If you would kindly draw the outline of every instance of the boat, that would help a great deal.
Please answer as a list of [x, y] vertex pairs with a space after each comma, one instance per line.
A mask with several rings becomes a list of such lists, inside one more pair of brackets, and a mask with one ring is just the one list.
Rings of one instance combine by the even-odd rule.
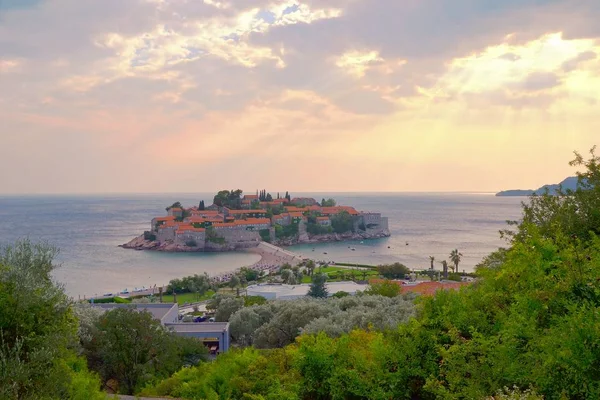
[[352, 247], [351, 250], [353, 251], [357, 250], [356, 249]]
[[361, 241], [360, 244], [364, 244], [364, 241]]
[[325, 255], [329, 253], [325, 252], [322, 254], [326, 254]]

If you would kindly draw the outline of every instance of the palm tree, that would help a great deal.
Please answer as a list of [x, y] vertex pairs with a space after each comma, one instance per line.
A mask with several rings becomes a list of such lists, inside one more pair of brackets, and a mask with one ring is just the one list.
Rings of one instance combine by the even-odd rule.
[[453, 271], [454, 272], [458, 272], [459, 263], [460, 263], [462, 255], [463, 254], [459, 252], [458, 249], [454, 249], [456, 250], [452, 250], [450, 254], [450, 261], [454, 264]]
[[448, 264], [446, 260], [444, 260], [440, 262], [442, 265], [443, 271], [443, 275], [444, 279], [448, 279]]
[[315, 268], [316, 268], [316, 266], [313, 260], [309, 260], [306, 264], [307, 275], [312, 276]]
[[434, 270], [434, 266], [435, 258], [434, 256], [429, 256], [430, 262], [430, 266], [431, 264], [430, 269], [433, 270]]

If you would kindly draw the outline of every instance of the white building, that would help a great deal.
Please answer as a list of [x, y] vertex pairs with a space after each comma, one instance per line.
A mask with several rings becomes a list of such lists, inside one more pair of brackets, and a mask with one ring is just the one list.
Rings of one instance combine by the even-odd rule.
[[[310, 288], [310, 284], [287, 285], [285, 284], [258, 284], [254, 285], [248, 286], [247, 290], [248, 296], [260, 296], [270, 300], [290, 300], [300, 298], [306, 296]], [[338, 292], [343, 291], [349, 293], [350, 295], [354, 295], [359, 291], [363, 291], [367, 289], [368, 285], [363, 285], [350, 281], [343, 282], [335, 282], [325, 283], [330, 296]]]

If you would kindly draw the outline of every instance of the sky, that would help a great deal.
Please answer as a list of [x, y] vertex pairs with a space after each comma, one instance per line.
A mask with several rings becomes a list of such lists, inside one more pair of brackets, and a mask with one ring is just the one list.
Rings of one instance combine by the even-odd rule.
[[575, 171], [568, 165], [574, 150], [586, 152], [600, 140], [600, 1], [594, 0], [119, 0], [0, 0], [0, 194], [170, 192], [208, 192], [226, 188], [304, 192], [388, 192], [493, 191], [518, 188], [527, 189], [558, 182]]

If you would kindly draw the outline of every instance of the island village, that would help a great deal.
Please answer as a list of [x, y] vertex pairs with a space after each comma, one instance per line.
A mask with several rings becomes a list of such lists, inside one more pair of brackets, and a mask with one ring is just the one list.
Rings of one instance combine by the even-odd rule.
[[254, 195], [242, 195], [242, 190], [218, 192], [212, 205], [205, 207], [202, 200], [198, 206], [185, 208], [178, 202], [167, 208], [167, 215], [153, 218], [150, 224], [150, 230], [121, 247], [141, 250], [176, 251], [232, 251], [253, 248], [264, 242], [285, 246], [301, 243], [311, 243], [380, 238], [390, 236], [387, 218], [376, 212], [357, 211], [353, 206], [337, 205], [334, 199], [323, 200], [319, 203], [313, 198], [291, 198], [290, 194], [273, 199], [271, 194], [261, 191]]

